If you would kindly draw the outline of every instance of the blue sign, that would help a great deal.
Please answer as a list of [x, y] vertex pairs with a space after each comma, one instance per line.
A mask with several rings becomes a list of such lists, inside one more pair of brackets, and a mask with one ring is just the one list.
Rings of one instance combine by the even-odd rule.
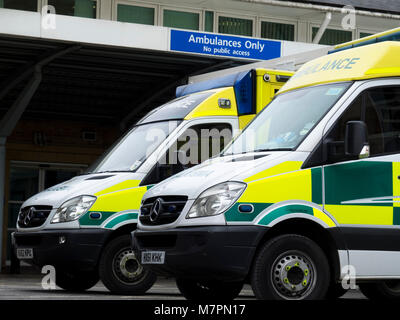
[[267, 60], [281, 57], [281, 41], [276, 41], [268, 40], [225, 35], [175, 30], [171, 30], [170, 49], [176, 51], [197, 53], [222, 56], [262, 60]]

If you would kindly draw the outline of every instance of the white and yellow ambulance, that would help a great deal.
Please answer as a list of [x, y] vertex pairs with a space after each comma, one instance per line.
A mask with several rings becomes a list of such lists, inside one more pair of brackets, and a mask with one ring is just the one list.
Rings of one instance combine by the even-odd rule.
[[[319, 299], [343, 294], [341, 280], [353, 277], [365, 295], [371, 298], [400, 299], [400, 42], [380, 42], [377, 37], [371, 45], [360, 42], [345, 45], [353, 48], [337, 51], [307, 63], [289, 80], [274, 99], [224, 151], [220, 156], [179, 174], [150, 189], [143, 197], [138, 228], [133, 234], [133, 245], [142, 262], [158, 273], [176, 276], [178, 286], [183, 295], [189, 299], [218, 298], [232, 299], [238, 295], [244, 283], [250, 283], [258, 299]], [[168, 214], [166, 207], [178, 201], [183, 209], [167, 222], [162, 218]]]
[[[100, 278], [108, 289], [114, 293], [127, 294], [141, 294], [150, 288], [157, 278], [153, 273], [143, 268], [130, 247], [130, 232], [136, 228], [137, 218], [142, 196], [151, 186], [176, 173], [216, 154], [231, 140], [232, 133], [240, 130], [267, 104], [292, 74], [291, 72], [258, 69], [254, 69], [177, 88], [177, 98], [154, 110], [142, 119], [103, 156], [87, 173], [55, 186], [35, 195], [23, 203], [19, 215], [17, 225], [18, 230], [13, 236], [15, 249], [17, 257], [37, 266], [52, 265], [56, 268], [56, 283], [65, 290], [80, 291], [91, 288]], [[198, 161], [182, 163], [178, 155], [187, 140], [189, 131], [199, 133], [190, 143], [200, 150], [204, 141], [200, 133], [204, 130], [215, 130], [226, 133], [217, 137], [217, 148], [199, 151]], [[205, 146], [214, 145], [214, 136], [205, 137]], [[171, 155], [178, 161], [165, 161]]]

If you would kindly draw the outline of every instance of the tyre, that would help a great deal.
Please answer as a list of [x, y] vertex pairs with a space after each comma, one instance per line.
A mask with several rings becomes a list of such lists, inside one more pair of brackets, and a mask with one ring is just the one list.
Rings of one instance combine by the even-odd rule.
[[332, 283], [329, 288], [326, 297], [326, 299], [333, 300], [337, 299], [343, 296], [348, 290], [343, 288], [342, 284], [340, 283]]
[[263, 245], [255, 259], [251, 276], [251, 284], [254, 292], [257, 299], [270, 300], [301, 300], [305, 299], [309, 300], [324, 299], [327, 293], [330, 283], [330, 271], [328, 261], [322, 249], [313, 241], [303, 236], [292, 234], [275, 237]]
[[368, 299], [375, 300], [400, 300], [400, 280], [389, 280], [387, 281], [383, 281], [375, 283], [360, 283], [359, 286], [361, 291]]
[[99, 280], [99, 276], [97, 271], [86, 272], [68, 271], [57, 269], [56, 272], [56, 285], [63, 289], [67, 291], [74, 292], [82, 292], [87, 290], [93, 287]]
[[200, 281], [189, 279], [179, 279], [179, 277], [176, 281], [177, 286], [182, 295], [188, 300], [196, 301], [211, 300], [218, 300], [231, 301], [237, 297], [240, 293], [243, 287], [243, 282], [229, 282], [207, 281]]
[[148, 269], [143, 267], [139, 262], [131, 246], [129, 235], [122, 235], [109, 242], [104, 249], [100, 260], [99, 269], [100, 278], [108, 290], [115, 294], [128, 295], [142, 295], [152, 287], [157, 278], [155, 274]]

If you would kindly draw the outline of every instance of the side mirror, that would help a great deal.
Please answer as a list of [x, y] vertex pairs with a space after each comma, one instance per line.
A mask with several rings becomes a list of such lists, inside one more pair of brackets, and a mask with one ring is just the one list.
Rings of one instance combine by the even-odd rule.
[[364, 121], [350, 121], [346, 123], [345, 144], [345, 152], [346, 156], [361, 158], [369, 157], [368, 129]]

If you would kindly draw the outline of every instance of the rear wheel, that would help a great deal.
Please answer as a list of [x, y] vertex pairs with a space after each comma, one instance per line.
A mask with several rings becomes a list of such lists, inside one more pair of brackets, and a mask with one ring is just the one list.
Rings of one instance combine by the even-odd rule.
[[328, 262], [324, 253], [318, 245], [310, 239], [303, 236], [291, 234], [276, 237], [264, 244], [256, 257], [253, 268], [251, 278], [252, 287], [257, 299], [276, 300], [283, 300], [324, 299], [326, 295], [330, 282], [330, 272]]
[[359, 286], [361, 291], [368, 299], [375, 300], [400, 300], [400, 280], [389, 280], [387, 281], [383, 281], [375, 283], [360, 283]]
[[99, 270], [100, 278], [104, 284], [112, 293], [126, 295], [139, 295], [143, 294], [153, 286], [157, 278], [155, 274], [140, 264], [130, 244], [130, 235], [123, 235], [112, 240], [105, 248], [100, 261]]
[[221, 300], [230, 301], [236, 298], [240, 293], [243, 287], [243, 282], [230, 282], [208, 281], [202, 281], [187, 279], [177, 279], [176, 282], [178, 288], [184, 297], [189, 300], [199, 301], [216, 299]]
[[56, 272], [56, 277], [55, 281], [57, 286], [67, 291], [76, 292], [80, 292], [85, 291], [91, 288], [99, 281], [99, 277], [97, 271], [83, 272], [74, 272], [57, 269]]

